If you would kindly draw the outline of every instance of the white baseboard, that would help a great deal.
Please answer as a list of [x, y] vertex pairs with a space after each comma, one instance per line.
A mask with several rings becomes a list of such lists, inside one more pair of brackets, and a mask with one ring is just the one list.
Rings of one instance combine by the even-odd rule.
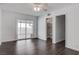
[[65, 46], [67, 48], [71, 49], [75, 51], [78, 51], [79, 53], [79, 49], [77, 48]]
[[18, 39], [13, 39], [11, 40], [6, 40], [1, 42], [5, 42], [16, 41]]
[[55, 44], [59, 42], [64, 41], [64, 39], [60, 40], [58, 40], [52, 43], [54, 43]]
[[46, 39], [43, 39], [39, 38], [37, 39], [44, 40], [46, 41]]

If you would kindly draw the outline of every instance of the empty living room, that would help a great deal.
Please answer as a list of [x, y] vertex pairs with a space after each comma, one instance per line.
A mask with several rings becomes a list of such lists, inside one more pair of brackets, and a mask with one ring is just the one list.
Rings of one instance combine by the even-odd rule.
[[79, 3], [0, 3], [0, 55], [79, 55], [79, 26], [78, 28], [79, 22]]

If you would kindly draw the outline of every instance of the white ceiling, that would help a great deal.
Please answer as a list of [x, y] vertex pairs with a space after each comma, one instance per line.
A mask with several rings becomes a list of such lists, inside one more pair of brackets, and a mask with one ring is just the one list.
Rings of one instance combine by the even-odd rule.
[[62, 8], [68, 7], [72, 5], [77, 5], [73, 3], [74, 4], [70, 3], [48, 3], [48, 11], [47, 12], [43, 11], [39, 12], [35, 12], [33, 9], [33, 4], [31, 3], [0, 3], [0, 7], [5, 10], [7, 10], [15, 12], [22, 13], [35, 16], [40, 16], [38, 15], [44, 14], [48, 12], [54, 11]]

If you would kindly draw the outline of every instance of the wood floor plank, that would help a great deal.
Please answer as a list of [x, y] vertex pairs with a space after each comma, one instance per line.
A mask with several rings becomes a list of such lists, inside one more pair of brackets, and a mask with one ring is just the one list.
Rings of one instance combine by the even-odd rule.
[[73, 50], [66, 48], [65, 47], [65, 42], [64, 41], [56, 44], [55, 45], [51, 43], [53, 42], [50, 40], [45, 41], [38, 39], [29, 39], [27, 40], [21, 40], [12, 42], [8, 42], [2, 43], [2, 45], [0, 47], [0, 55], [79, 55], [79, 52], [77, 52]]

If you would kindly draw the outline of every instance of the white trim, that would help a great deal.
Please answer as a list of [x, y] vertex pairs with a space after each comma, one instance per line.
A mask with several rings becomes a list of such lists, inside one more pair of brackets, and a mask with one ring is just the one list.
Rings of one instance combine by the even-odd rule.
[[74, 48], [70, 46], [69, 47], [67, 46], [64, 47], [71, 49], [75, 51], [78, 51], [79, 53], [79, 49], [77, 47], [77, 50], [74, 46]]
[[6, 42], [15, 41], [18, 39], [12, 39], [14, 40], [9, 40], [3, 41], [1, 42]]

